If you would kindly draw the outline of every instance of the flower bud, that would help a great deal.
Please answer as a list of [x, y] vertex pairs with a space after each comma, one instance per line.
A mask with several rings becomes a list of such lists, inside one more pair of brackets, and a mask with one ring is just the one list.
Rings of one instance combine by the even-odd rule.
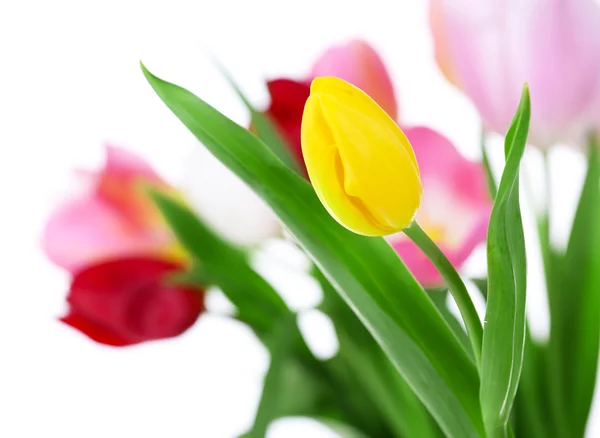
[[417, 161], [409, 141], [402, 131], [384, 110], [364, 92], [343, 80], [332, 77], [318, 77], [311, 83], [311, 93], [304, 110], [301, 132], [302, 150], [310, 179], [320, 200], [332, 216], [343, 226], [356, 233], [371, 236], [382, 236], [397, 232], [410, 225], [420, 204], [422, 189]]

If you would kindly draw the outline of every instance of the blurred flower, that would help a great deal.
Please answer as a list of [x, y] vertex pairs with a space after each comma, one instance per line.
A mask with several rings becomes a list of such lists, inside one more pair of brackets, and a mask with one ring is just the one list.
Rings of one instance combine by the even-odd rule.
[[43, 248], [50, 259], [60, 266], [72, 272], [104, 260], [132, 255], [157, 256], [170, 259], [181, 259], [184, 251], [177, 245], [171, 232], [144, 190], [144, 185], [163, 190], [172, 190], [142, 159], [127, 151], [111, 146], [106, 146], [106, 163], [103, 169], [96, 173], [89, 172], [81, 174], [87, 184], [84, 194], [66, 203], [53, 212], [45, 228], [43, 236]]
[[312, 67], [308, 77], [299, 81], [283, 78], [268, 81], [267, 86], [271, 99], [270, 105], [266, 112], [284, 135], [292, 149], [292, 153], [304, 168], [304, 162], [301, 149], [300, 128], [305, 102], [309, 95], [311, 81], [318, 76], [332, 76], [340, 78], [360, 88], [373, 98], [393, 119], [397, 119], [397, 105], [394, 91], [390, 77], [380, 57], [374, 49], [364, 41], [352, 40], [347, 43], [331, 47], [322, 54]]
[[72, 281], [68, 297], [69, 311], [61, 320], [99, 343], [116, 346], [124, 346], [151, 340], [173, 337], [179, 335], [190, 327], [204, 310], [204, 298], [203, 291], [189, 287], [170, 285], [167, 277], [182, 270], [182, 265], [152, 258], [125, 258], [92, 265], [76, 273]]
[[180, 188], [184, 197], [190, 205], [206, 222], [210, 226], [228, 240], [241, 245], [252, 245], [261, 242], [270, 237], [281, 235], [282, 229], [280, 222], [269, 206], [241, 180], [202, 146], [197, 145], [188, 157], [185, 164], [184, 177]]
[[[461, 156], [449, 140], [437, 132], [425, 127], [415, 127], [403, 130], [413, 146], [419, 166], [423, 190], [423, 199], [416, 216], [418, 223], [436, 243], [455, 267], [460, 267], [478, 244], [485, 241], [492, 203], [487, 190], [486, 177], [480, 164], [468, 160]], [[425, 286], [434, 286], [442, 283], [442, 279], [437, 270], [416, 245], [401, 233], [387, 238], [419, 282]]]
[[437, 62], [447, 78], [465, 92], [475, 105], [489, 128], [502, 134], [506, 132], [518, 102], [523, 83], [528, 82], [531, 90], [532, 108], [530, 142], [545, 148], [559, 141], [577, 142], [597, 123], [600, 112], [600, 7], [595, 0], [431, 0], [430, 21], [434, 39]]
[[338, 78], [332, 77], [318, 77], [312, 82], [310, 95], [305, 107], [301, 132], [303, 152], [310, 179], [321, 201], [333, 217], [342, 225], [359, 234], [375, 236], [387, 235], [402, 230], [410, 224], [420, 204], [422, 191], [418, 166], [409, 141], [398, 126], [376, 102], [360, 89]]

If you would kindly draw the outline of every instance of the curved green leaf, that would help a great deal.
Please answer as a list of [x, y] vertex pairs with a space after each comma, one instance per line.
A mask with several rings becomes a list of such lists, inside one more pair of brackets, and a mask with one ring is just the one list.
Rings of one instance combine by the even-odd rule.
[[519, 170], [526, 143], [530, 116], [530, 104], [528, 88], [525, 86], [518, 109], [506, 137], [505, 146], [506, 163], [495, 200], [490, 220], [487, 245], [488, 269], [488, 290], [483, 342], [480, 399], [486, 431], [489, 437], [507, 437], [507, 424], [517, 389], [522, 366], [525, 335], [526, 269], [526, 260], [523, 231], [519, 200]]
[[279, 159], [291, 169], [298, 173], [302, 173], [299, 165], [291, 152], [286, 140], [282, 134], [267, 115], [255, 109], [229, 73], [220, 63], [216, 62], [218, 68], [247, 108], [251, 116], [251, 121], [253, 129], [256, 133]]
[[600, 336], [600, 174], [600, 160], [597, 141], [592, 140], [589, 147], [588, 169], [572, 228], [571, 234], [562, 266], [561, 297], [560, 315], [556, 315], [560, 322], [555, 327], [559, 330], [556, 334], [561, 345], [560, 358], [564, 364], [565, 404], [572, 412], [568, 417], [571, 419], [570, 432], [575, 436], [583, 436], [592, 401], [596, 381]]
[[259, 275], [252, 269], [247, 259], [245, 252], [229, 243], [224, 241], [183, 205], [169, 196], [152, 190], [150, 194], [164, 217], [169, 223], [178, 240], [189, 252], [198, 264], [196, 268], [202, 272], [205, 282], [218, 285], [230, 301], [236, 306], [238, 313], [238, 318], [244, 321], [260, 334], [269, 333], [282, 318], [292, 314], [279, 294]]
[[221, 161], [240, 177], [271, 206], [289, 230], [367, 327], [400, 372], [437, 421], [448, 436], [460, 438], [481, 436], [483, 427], [478, 397], [479, 381], [475, 365], [434, 305], [388, 244], [382, 238], [368, 238], [351, 233], [335, 222], [321, 205], [311, 185], [284, 165], [260, 139], [224, 116], [187, 90], [159, 79], [143, 68], [145, 76], [159, 96], [192, 133]]

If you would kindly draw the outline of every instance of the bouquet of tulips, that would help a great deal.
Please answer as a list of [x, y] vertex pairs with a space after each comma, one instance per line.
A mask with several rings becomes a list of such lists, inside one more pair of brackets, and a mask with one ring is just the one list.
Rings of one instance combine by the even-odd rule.
[[[143, 74], [157, 95], [213, 156], [237, 176], [240, 190], [251, 190], [258, 196], [242, 209], [228, 211], [240, 228], [252, 223], [261, 227], [258, 239], [239, 241], [202, 207], [202, 193], [187, 193], [168, 184], [140, 158], [120, 148], [107, 146], [106, 165], [102, 171], [80, 173], [86, 185], [83, 195], [60, 206], [48, 220], [43, 246], [50, 259], [73, 274], [68, 296], [69, 312], [60, 320], [98, 342], [119, 347], [176, 336], [188, 329], [206, 311], [204, 298], [209, 287], [218, 287], [236, 309], [232, 317], [249, 327], [270, 352], [271, 360], [254, 423], [243, 437], [263, 438], [271, 421], [286, 416], [316, 417], [343, 437], [568, 438], [584, 436], [594, 393], [600, 341], [600, 158], [594, 132], [600, 125], [600, 6], [592, 0], [500, 1], [432, 0], [430, 11], [436, 58], [444, 75], [471, 99], [483, 120], [482, 164], [464, 158], [444, 135], [424, 126], [407, 126], [399, 117], [393, 84], [378, 53], [364, 41], [354, 40], [326, 50], [303, 79], [279, 78], [266, 83], [272, 101], [266, 110], [256, 110], [231, 79], [227, 77], [251, 113], [251, 126], [242, 127], [187, 90], [157, 77], [142, 65]], [[534, 336], [528, 327], [526, 250], [520, 195], [522, 159], [526, 148], [538, 147], [544, 156], [557, 143], [577, 145], [589, 162], [567, 246], [555, 245], [550, 236], [551, 217], [548, 203], [536, 211], [537, 236], [545, 270], [551, 334], [546, 339]], [[317, 358], [303, 337], [295, 313], [251, 260], [257, 243], [272, 236], [304, 251], [310, 263], [304, 274], [319, 283], [323, 297], [317, 308], [332, 320], [340, 347], [332, 357]], [[478, 245], [486, 245], [487, 277], [467, 278], [458, 272]], [[504, 165], [501, 175], [495, 175], [488, 164], [486, 138], [504, 134]], [[477, 314], [474, 298], [485, 302], [484, 318]], [[208, 185], [202, 191], [218, 190]]]

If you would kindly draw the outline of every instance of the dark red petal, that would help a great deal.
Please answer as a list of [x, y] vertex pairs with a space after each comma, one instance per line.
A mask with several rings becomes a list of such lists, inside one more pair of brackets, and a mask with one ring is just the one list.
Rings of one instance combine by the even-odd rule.
[[310, 84], [305, 83], [288, 79], [281, 78], [273, 80], [267, 82], [267, 87], [272, 100], [268, 111], [276, 114], [282, 117], [291, 116], [296, 117], [300, 114], [300, 120], [304, 107], [305, 103], [310, 94]]
[[95, 341], [102, 344], [113, 346], [125, 346], [135, 344], [144, 340], [138, 337], [127, 339], [109, 328], [95, 323], [72, 311], [59, 319], [60, 321], [76, 329]]
[[172, 286], [153, 287], [145, 293], [139, 295], [137, 302], [130, 307], [131, 311], [129, 319], [131, 330], [146, 338], [155, 339], [177, 336], [189, 328], [197, 319], [204, 309], [204, 296], [200, 291], [188, 288]]
[[201, 290], [167, 285], [165, 281], [167, 276], [182, 269], [180, 265], [158, 259], [138, 257], [138, 258], [117, 259], [91, 266], [77, 273], [72, 283], [68, 298], [72, 310], [64, 321], [95, 339], [117, 339], [113, 343], [124, 345], [154, 339], [176, 336], [191, 326], [203, 310], [203, 294]]
[[267, 85], [271, 98], [271, 103], [266, 113], [271, 119], [282, 133], [287, 140], [293, 154], [306, 173], [305, 168], [301, 145], [301, 124], [304, 107], [310, 93], [310, 88], [309, 84], [286, 79], [276, 79], [278, 80], [269, 81]]

